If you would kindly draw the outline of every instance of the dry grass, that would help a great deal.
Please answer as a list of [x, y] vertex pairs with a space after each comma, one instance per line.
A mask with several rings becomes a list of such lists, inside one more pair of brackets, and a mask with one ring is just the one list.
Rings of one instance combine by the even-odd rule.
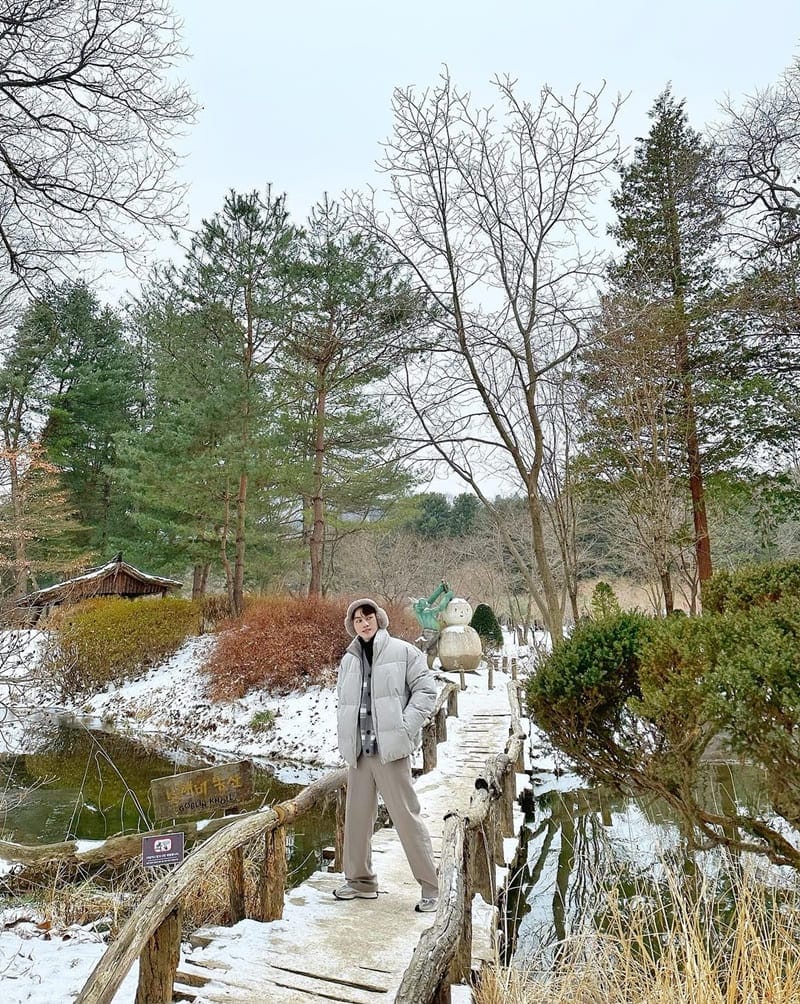
[[602, 934], [588, 928], [561, 946], [559, 962], [548, 971], [537, 970], [537, 959], [528, 960], [528, 970], [506, 969], [496, 965], [485, 969], [475, 996], [476, 1004], [688, 1004], [793, 1004], [800, 1001], [800, 897], [795, 893], [781, 893], [766, 889], [750, 876], [735, 884], [736, 910], [723, 922], [711, 888], [703, 890], [693, 903], [671, 888], [667, 902], [641, 902], [635, 910], [624, 910], [613, 894], [607, 897]]
[[[171, 867], [144, 867], [140, 858], [134, 858], [104, 876], [101, 871], [88, 874], [72, 865], [59, 865], [46, 875], [40, 874], [38, 879], [4, 883], [3, 905], [30, 910], [32, 915], [40, 916], [42, 929], [62, 930], [72, 925], [95, 925], [114, 936], [153, 886]], [[182, 902], [184, 935], [203, 926], [231, 924], [228, 870], [225, 863], [207, 872], [190, 890]], [[251, 913], [255, 913], [258, 901], [259, 870], [263, 856], [263, 843], [254, 840], [244, 851], [245, 900]]]

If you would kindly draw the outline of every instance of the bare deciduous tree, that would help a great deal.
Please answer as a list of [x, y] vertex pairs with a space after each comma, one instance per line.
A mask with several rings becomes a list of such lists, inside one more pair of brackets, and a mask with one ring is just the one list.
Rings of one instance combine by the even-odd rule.
[[0, 268], [25, 284], [65, 267], [71, 257], [117, 252], [127, 256], [140, 246], [143, 234], [164, 223], [175, 221], [181, 190], [169, 177], [177, 159], [173, 142], [180, 127], [191, 119], [195, 107], [186, 86], [169, 78], [184, 54], [179, 37], [180, 25], [167, 0], [8, 0], [0, 13]]
[[596, 255], [581, 248], [582, 237], [592, 234], [592, 204], [618, 151], [613, 125], [619, 100], [603, 113], [603, 93], [577, 91], [563, 99], [545, 86], [533, 104], [521, 99], [511, 78], [493, 80], [503, 109], [476, 108], [468, 95], [459, 92], [445, 71], [438, 85], [420, 94], [411, 88], [393, 94], [394, 134], [386, 144], [382, 167], [389, 179], [392, 217], [383, 216], [373, 200], [362, 200], [356, 215], [391, 247], [400, 261], [411, 270], [433, 306], [439, 341], [426, 366], [409, 365], [403, 390], [416, 415], [419, 439], [469, 486], [504, 531], [486, 483], [492, 474], [526, 499], [530, 534], [523, 550], [509, 535], [506, 544], [524, 575], [541, 617], [555, 638], [563, 634], [561, 592], [546, 543], [546, 490], [541, 473], [547, 460], [545, 388], [578, 346], [599, 265]]
[[722, 161], [728, 184], [727, 190], [731, 205], [740, 212], [732, 224], [738, 238], [736, 243], [739, 251], [789, 248], [800, 241], [800, 58], [796, 58], [777, 83], [754, 93], [738, 107], [728, 99], [723, 107], [727, 117], [716, 138], [723, 152]]

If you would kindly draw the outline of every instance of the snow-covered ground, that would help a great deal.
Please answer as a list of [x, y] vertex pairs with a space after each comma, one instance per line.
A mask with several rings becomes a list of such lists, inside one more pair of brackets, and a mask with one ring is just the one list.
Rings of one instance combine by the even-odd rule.
[[[335, 731], [335, 688], [312, 687], [306, 691], [275, 697], [258, 690], [232, 702], [212, 702], [208, 695], [208, 679], [202, 668], [215, 639], [211, 636], [190, 639], [171, 659], [123, 686], [111, 688], [71, 706], [58, 706], [58, 712], [67, 712], [141, 736], [168, 735], [171, 740], [201, 746], [224, 757], [254, 757], [293, 763], [297, 779], [302, 780], [304, 769], [341, 766]], [[41, 916], [28, 909], [0, 910], [0, 1004], [62, 1004], [73, 1000], [107, 945], [102, 930], [74, 925], [60, 929], [49, 927]], [[43, 642], [40, 633], [21, 635], [13, 657], [5, 660], [2, 676], [22, 675]], [[33, 734], [24, 715], [21, 720], [1, 719], [2, 749], [22, 753], [31, 748]], [[55, 704], [52, 695], [26, 682], [23, 695], [27, 711], [40, 714]], [[133, 1002], [138, 975], [135, 965], [114, 999], [119, 1004]], [[487, 702], [484, 679], [469, 677], [471, 686], [459, 700]], [[528, 650], [507, 637], [504, 653], [527, 658]], [[505, 675], [497, 674], [496, 696], [505, 691]], [[0, 707], [10, 692], [0, 675]], [[448, 770], [448, 756], [442, 747], [438, 770]], [[271, 726], [261, 729], [252, 725], [260, 720], [272, 719]], [[546, 754], [543, 750], [536, 766], [546, 770]], [[282, 770], [283, 779], [291, 780], [291, 770]]]
[[[66, 706], [38, 687], [27, 688], [24, 705], [30, 712], [54, 707], [88, 719], [113, 724], [116, 729], [137, 734], [164, 734], [173, 742], [184, 742], [233, 756], [251, 756], [327, 766], [339, 762], [335, 731], [335, 693], [333, 689], [310, 688], [305, 692], [273, 697], [264, 691], [253, 691], [241, 699], [230, 702], [213, 702], [208, 695], [209, 680], [202, 667], [215, 640], [213, 635], [191, 638], [168, 660], [135, 680]], [[31, 734], [28, 721], [3, 723], [2, 732], [3, 747], [10, 752], [30, 751]], [[271, 720], [272, 724], [259, 728], [257, 715], [262, 721]]]

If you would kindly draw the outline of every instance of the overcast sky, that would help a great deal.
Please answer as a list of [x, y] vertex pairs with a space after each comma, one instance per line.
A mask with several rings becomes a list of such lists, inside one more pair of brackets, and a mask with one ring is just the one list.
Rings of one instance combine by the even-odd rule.
[[[186, 159], [181, 173], [189, 183], [189, 213], [192, 228], [220, 208], [227, 190], [263, 190], [268, 182], [287, 195], [292, 218], [299, 223], [326, 190], [332, 195], [380, 181], [373, 168], [382, 142], [392, 131], [390, 100], [394, 87], [433, 85], [445, 63], [455, 83], [485, 103], [491, 98], [490, 79], [497, 74], [518, 78], [521, 95], [534, 98], [544, 83], [563, 93], [581, 84], [594, 90], [605, 81], [610, 99], [618, 93], [630, 95], [617, 121], [624, 145], [648, 131], [647, 110], [669, 81], [677, 97], [685, 98], [691, 123], [699, 129], [719, 116], [717, 104], [727, 94], [736, 99], [772, 83], [800, 52], [800, 0], [572, 0], [393, 0], [172, 0], [184, 22], [184, 41], [192, 55], [183, 72], [201, 105], [197, 122], [185, 140]], [[453, 479], [444, 479], [431, 487], [455, 493], [464, 489]], [[171, 253], [169, 245], [162, 244], [157, 253]]]
[[267, 182], [287, 193], [289, 209], [298, 223], [321, 195], [376, 182], [373, 165], [391, 128], [390, 98], [395, 86], [433, 84], [445, 63], [457, 85], [486, 100], [492, 75], [509, 73], [520, 80], [521, 93], [534, 97], [544, 82], [563, 92], [581, 84], [594, 89], [605, 79], [610, 93], [631, 94], [618, 122], [626, 143], [647, 131], [646, 111], [669, 80], [677, 96], [686, 98], [690, 121], [699, 128], [717, 116], [716, 104], [727, 92], [736, 98], [774, 81], [800, 50], [800, 1], [788, 0], [663, 0], [659, 3], [628, 0], [501, 0], [479, 3], [474, 0], [330, 0], [172, 0], [185, 25], [185, 43], [193, 55], [184, 72], [202, 108], [186, 143], [185, 178], [191, 182], [189, 201], [192, 226], [219, 208], [228, 189], [263, 189]]

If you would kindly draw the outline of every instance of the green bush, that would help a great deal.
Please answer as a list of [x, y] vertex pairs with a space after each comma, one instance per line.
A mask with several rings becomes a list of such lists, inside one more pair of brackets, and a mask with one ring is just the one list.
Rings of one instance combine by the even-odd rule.
[[262, 733], [270, 731], [275, 728], [277, 712], [267, 709], [255, 713], [250, 724], [251, 731], [258, 733]]
[[710, 740], [722, 731], [719, 722], [710, 714], [707, 701], [709, 669], [716, 659], [724, 638], [724, 628], [716, 617], [670, 617], [652, 621], [646, 641], [640, 652], [639, 678], [640, 694], [628, 701], [628, 710], [636, 722], [631, 741], [632, 756], [649, 779], [668, 792], [695, 783], [703, 754]]
[[623, 713], [629, 698], [641, 696], [639, 677], [640, 652], [653, 622], [639, 613], [622, 613], [599, 621], [584, 621], [577, 624], [571, 636], [558, 643], [526, 683], [526, 696], [529, 713], [536, 723], [549, 734], [555, 743], [571, 753], [573, 745], [589, 744], [592, 748], [603, 744], [609, 735], [621, 727]]
[[796, 827], [800, 828], [800, 597], [786, 596], [773, 603], [742, 611], [736, 611], [716, 618], [718, 641], [706, 680], [706, 714], [725, 732], [734, 751], [763, 768], [767, 791], [775, 808]]
[[47, 627], [53, 631], [53, 641], [45, 660], [45, 665], [64, 697], [100, 690], [109, 683], [120, 683], [173, 654], [189, 636], [200, 632], [200, 613], [198, 605], [188, 600], [166, 597], [157, 599], [130, 600], [117, 598], [88, 600], [56, 611], [48, 621]]
[[785, 596], [800, 598], [800, 560], [761, 565], [747, 565], [732, 572], [724, 571], [716, 573], [703, 587], [703, 609], [705, 613], [722, 613], [726, 611], [744, 610], [765, 603], [774, 602]]
[[503, 644], [502, 630], [493, 610], [488, 604], [479, 603], [475, 610], [471, 622], [471, 626], [480, 636], [485, 651], [502, 648]]

